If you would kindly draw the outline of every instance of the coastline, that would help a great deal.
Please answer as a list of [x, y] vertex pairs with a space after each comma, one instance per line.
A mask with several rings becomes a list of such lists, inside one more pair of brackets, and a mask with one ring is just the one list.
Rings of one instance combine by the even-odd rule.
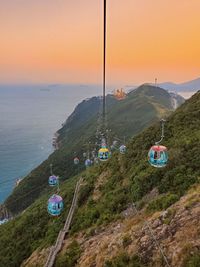
[[0, 225], [6, 222], [12, 218], [11, 214], [9, 212], [5, 206], [4, 204], [0, 204]]

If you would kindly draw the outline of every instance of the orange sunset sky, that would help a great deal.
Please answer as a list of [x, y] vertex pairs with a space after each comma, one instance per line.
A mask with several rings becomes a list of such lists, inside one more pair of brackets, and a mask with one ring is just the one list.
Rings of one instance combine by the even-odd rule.
[[[100, 83], [102, 76], [102, 0], [0, 0], [0, 83], [87, 83]], [[107, 0], [108, 20], [107, 79], [108, 83], [135, 84], [153, 81], [156, 76], [159, 82], [164, 81], [169, 81], [179, 82], [199, 77], [200, 71], [200, 0]]]

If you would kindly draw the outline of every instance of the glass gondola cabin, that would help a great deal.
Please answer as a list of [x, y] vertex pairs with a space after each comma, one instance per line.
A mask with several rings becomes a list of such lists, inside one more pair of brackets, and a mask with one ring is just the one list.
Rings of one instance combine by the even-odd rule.
[[110, 156], [110, 152], [108, 148], [104, 147], [103, 147], [99, 150], [98, 155], [98, 157], [100, 161], [107, 161], [108, 160]]
[[54, 194], [55, 195], [52, 195], [48, 201], [48, 211], [50, 215], [54, 216], [58, 216], [60, 215], [62, 211], [64, 206], [62, 197], [58, 195]]
[[168, 155], [167, 148], [165, 146], [159, 145], [153, 145], [149, 151], [148, 156], [149, 164], [150, 162], [151, 166], [159, 168], [164, 167], [167, 165], [168, 159]]
[[126, 146], [125, 145], [121, 145], [119, 149], [119, 150], [121, 154], [125, 154], [126, 152]]
[[76, 157], [74, 159], [74, 164], [77, 165], [79, 164], [79, 159], [80, 158]]
[[92, 161], [90, 159], [86, 159], [85, 161], [85, 165], [86, 167], [90, 167], [92, 165]]
[[47, 182], [49, 182], [49, 186], [56, 186], [58, 183], [58, 177], [54, 175], [52, 175], [49, 177], [49, 181]]

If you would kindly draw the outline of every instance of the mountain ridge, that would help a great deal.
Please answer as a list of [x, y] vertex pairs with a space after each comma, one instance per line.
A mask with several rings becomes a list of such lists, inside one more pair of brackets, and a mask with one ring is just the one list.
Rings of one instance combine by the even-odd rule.
[[[171, 91], [175, 93], [184, 93], [189, 92], [194, 93], [200, 90], [200, 77], [193, 79], [188, 81], [177, 83], [170, 81], [157, 83], [157, 85], [154, 85], [156, 84], [151, 82], [147, 82], [144, 84], [148, 84], [152, 86], [157, 86], [162, 88], [168, 91]], [[125, 87], [129, 92], [138, 88], [138, 85], [126, 85]]]
[[200, 90], [200, 78], [195, 78], [197, 79], [193, 79], [193, 80], [180, 83], [176, 83], [170, 82], [159, 83], [159, 86], [167, 90], [170, 90], [176, 92], [189, 92], [187, 91], [195, 92], [199, 90]]

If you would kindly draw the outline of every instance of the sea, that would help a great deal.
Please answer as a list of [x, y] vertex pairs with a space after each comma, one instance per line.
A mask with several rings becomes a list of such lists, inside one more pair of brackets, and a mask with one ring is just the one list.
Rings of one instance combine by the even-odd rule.
[[53, 152], [52, 139], [54, 135], [74, 109], [76, 105], [84, 99], [97, 95], [101, 95], [101, 86], [97, 85], [60, 85], [56, 84], [50, 85], [43, 85], [0, 85], [0, 203], [2, 203], [14, 189], [17, 179], [25, 177], [29, 172], [41, 163]]

